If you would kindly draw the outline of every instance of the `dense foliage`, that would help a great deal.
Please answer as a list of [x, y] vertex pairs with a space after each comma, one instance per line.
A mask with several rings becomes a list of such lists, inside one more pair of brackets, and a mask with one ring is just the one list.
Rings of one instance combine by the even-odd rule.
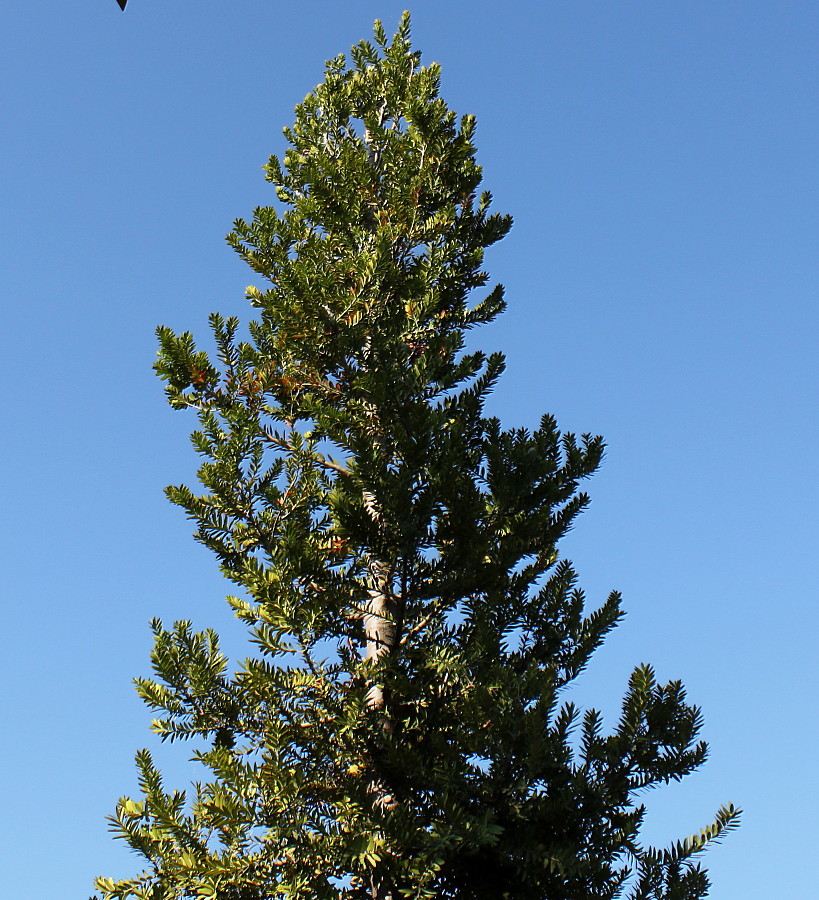
[[197, 758], [211, 774], [190, 795], [166, 789], [148, 751], [137, 754], [142, 798], [121, 800], [112, 821], [116, 832], [149, 863], [135, 879], [96, 881], [103, 898], [217, 898], [221, 900], [401, 898], [583, 900], [618, 897], [692, 900], [706, 895], [707, 877], [692, 859], [737, 821], [733, 807], [722, 808], [706, 830], [662, 851], [640, 843], [644, 789], [685, 776], [704, 762], [700, 711], [687, 703], [681, 683], [658, 684], [649, 665], [634, 670], [614, 730], [606, 731], [597, 710], [579, 711], [562, 696], [622, 614], [617, 593], [589, 615], [571, 563], [559, 559], [556, 546], [587, 501], [578, 484], [597, 469], [604, 447], [599, 437], [562, 435], [549, 415], [535, 431], [505, 429], [482, 409], [504, 366], [503, 356], [464, 351], [464, 333], [495, 318], [505, 307], [500, 286], [470, 300], [485, 284], [483, 250], [507, 234], [512, 220], [490, 212], [473, 146], [474, 119], [456, 117], [439, 96], [439, 67], [421, 67], [405, 17], [391, 42], [377, 22], [374, 40], [328, 62], [325, 81], [298, 106], [283, 160], [272, 157], [265, 170], [280, 203], [255, 210], [252, 222], [237, 221], [229, 242], [265, 284], [246, 291], [259, 316], [240, 340], [238, 320], [211, 315], [217, 354], [197, 350], [192, 335], [161, 328], [158, 368], [173, 407], [198, 411], [201, 495], [181, 486], [168, 489], [241, 593], [229, 601], [250, 632], [256, 654], [232, 672], [214, 632], [154, 623], [153, 679], [137, 679], [139, 694], [159, 714], [152, 727], [163, 739], [198, 738]]

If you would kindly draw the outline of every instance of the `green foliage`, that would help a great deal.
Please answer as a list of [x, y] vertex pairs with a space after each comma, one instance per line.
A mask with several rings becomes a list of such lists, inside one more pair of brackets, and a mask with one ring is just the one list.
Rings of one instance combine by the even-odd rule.
[[137, 754], [142, 800], [121, 799], [111, 823], [149, 865], [137, 879], [96, 881], [105, 900], [395, 898], [578, 900], [619, 897], [691, 900], [705, 896], [708, 881], [694, 859], [736, 823], [737, 811], [724, 807], [710, 827], [664, 851], [639, 842], [644, 790], [685, 776], [704, 762], [700, 711], [687, 703], [679, 681], [660, 686], [648, 665], [634, 670], [615, 730], [606, 733], [597, 710], [581, 713], [561, 696], [622, 615], [617, 593], [589, 614], [571, 564], [559, 559], [556, 547], [588, 500], [578, 486], [602, 461], [602, 439], [561, 434], [550, 415], [533, 431], [504, 429], [482, 409], [504, 366], [503, 356], [463, 351], [466, 331], [494, 319], [505, 307], [500, 286], [472, 302], [472, 293], [487, 286], [483, 251], [508, 233], [511, 219], [491, 212], [473, 149], [474, 118], [457, 119], [438, 95], [439, 66], [420, 67], [405, 16], [391, 42], [377, 23], [374, 44], [363, 42], [327, 64], [325, 81], [298, 106], [286, 154], [265, 167], [280, 205], [256, 209], [251, 223], [238, 219], [228, 241], [265, 283], [246, 292], [259, 317], [240, 340], [238, 320], [211, 315], [216, 357], [197, 349], [192, 336], [160, 328], [158, 370], [172, 406], [198, 411], [201, 495], [181, 486], [167, 489], [242, 594], [230, 601], [258, 652], [231, 673], [215, 633], [154, 622], [153, 679], [137, 679], [139, 695], [159, 714], [152, 728], [163, 740], [197, 737], [209, 779], [186, 794], [166, 791], [147, 750]]

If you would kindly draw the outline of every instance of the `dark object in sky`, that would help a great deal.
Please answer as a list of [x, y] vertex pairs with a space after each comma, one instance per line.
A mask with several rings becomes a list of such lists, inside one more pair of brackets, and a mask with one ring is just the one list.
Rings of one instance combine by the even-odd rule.
[[117, 0], [118, 3], [121, 9], [124, 11], [127, 3], [127, 0]]

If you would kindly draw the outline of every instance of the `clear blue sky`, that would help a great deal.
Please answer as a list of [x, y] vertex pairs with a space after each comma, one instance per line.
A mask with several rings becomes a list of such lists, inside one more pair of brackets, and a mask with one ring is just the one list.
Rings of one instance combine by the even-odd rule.
[[[577, 562], [593, 605], [614, 587], [623, 590], [628, 616], [577, 688], [578, 697], [613, 712], [633, 664], [651, 660], [662, 678], [681, 677], [704, 712], [713, 756], [701, 773], [651, 798], [650, 831], [661, 841], [699, 829], [721, 801], [745, 808], [744, 827], [708, 856], [717, 900], [815, 896], [817, 824], [819, 500], [816, 364], [819, 268], [819, 5], [813, 0], [449, 2], [419, 0], [413, 7], [415, 46], [444, 66], [443, 92], [455, 110], [476, 113], [485, 184], [517, 222], [510, 236], [490, 254], [489, 269], [507, 286], [510, 311], [478, 341], [508, 354], [509, 370], [491, 406], [509, 425], [532, 424], [548, 410], [568, 429], [605, 434], [608, 460], [589, 488], [594, 501], [564, 549]], [[250, 0], [131, 0], [124, 15], [113, 0], [0, 0], [0, 291], [4, 340], [2, 578], [1, 896], [39, 900], [88, 897], [95, 874], [127, 875], [139, 864], [108, 836], [104, 820], [118, 796], [134, 790], [133, 751], [154, 741], [129, 679], [147, 671], [149, 617], [182, 618], [226, 630], [228, 647], [242, 653], [240, 633], [221, 600], [228, 588], [181, 514], [161, 495], [164, 484], [194, 479], [189, 417], [168, 410], [151, 368], [156, 324], [203, 333], [210, 310], [246, 315], [242, 289], [253, 277], [222, 242], [232, 220], [273, 199], [260, 171], [297, 103], [322, 76], [322, 62], [369, 33], [374, 17], [394, 26], [405, 3]], [[177, 787], [189, 779], [184, 745], [159, 753]]]

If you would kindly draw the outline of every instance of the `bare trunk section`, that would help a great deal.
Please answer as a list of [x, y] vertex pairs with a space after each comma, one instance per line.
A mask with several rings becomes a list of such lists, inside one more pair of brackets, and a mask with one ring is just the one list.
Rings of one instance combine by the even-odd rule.
[[[397, 637], [397, 620], [398, 606], [393, 589], [392, 571], [388, 565], [378, 559], [370, 558], [368, 562], [369, 587], [368, 591], [369, 597], [363, 618], [366, 644], [365, 659], [377, 661], [391, 653], [396, 645]], [[383, 516], [375, 496], [370, 491], [363, 491], [364, 507], [380, 529], [384, 527]], [[385, 702], [383, 686], [374, 682], [368, 691], [367, 702], [370, 709], [383, 710]]]
[[[392, 652], [397, 642], [397, 623], [398, 603], [393, 591], [392, 578], [388, 567], [378, 561], [371, 561], [369, 567], [370, 580], [369, 599], [363, 620], [366, 642], [365, 659], [376, 662]], [[379, 776], [376, 768], [371, 774], [367, 788], [372, 800], [374, 811], [384, 813], [395, 808], [397, 801], [391, 789]], [[369, 878], [371, 900], [398, 900], [388, 867], [379, 864], [372, 872]], [[378, 716], [383, 734], [388, 735], [392, 730], [392, 724], [385, 708], [384, 684], [375, 680], [370, 683], [366, 698], [367, 706]]]
[[[363, 618], [366, 646], [364, 659], [376, 663], [393, 652], [399, 639], [398, 630], [399, 605], [402, 599], [395, 594], [393, 582], [393, 571], [390, 566], [379, 560], [371, 558], [368, 563], [368, 599]], [[373, 758], [367, 787], [376, 816], [387, 813], [399, 804], [389, 785], [385, 783], [378, 770], [377, 762]], [[367, 707], [376, 715], [385, 738], [392, 732], [392, 723], [387, 712], [384, 685], [377, 672], [375, 678], [369, 683], [366, 698]], [[383, 862], [374, 868], [369, 877], [370, 894], [373, 900], [398, 900], [389, 865]], [[379, 529], [384, 527], [383, 514], [375, 497], [370, 491], [363, 491], [364, 506]]]
[[[366, 642], [365, 659], [376, 661], [391, 653], [396, 644], [397, 632], [396, 618], [397, 604], [392, 592], [392, 587], [386, 567], [378, 562], [371, 562], [370, 567], [371, 585], [367, 610], [363, 618]], [[369, 689], [367, 697], [368, 706], [373, 709], [380, 710], [384, 707], [383, 685], [375, 683]]]

